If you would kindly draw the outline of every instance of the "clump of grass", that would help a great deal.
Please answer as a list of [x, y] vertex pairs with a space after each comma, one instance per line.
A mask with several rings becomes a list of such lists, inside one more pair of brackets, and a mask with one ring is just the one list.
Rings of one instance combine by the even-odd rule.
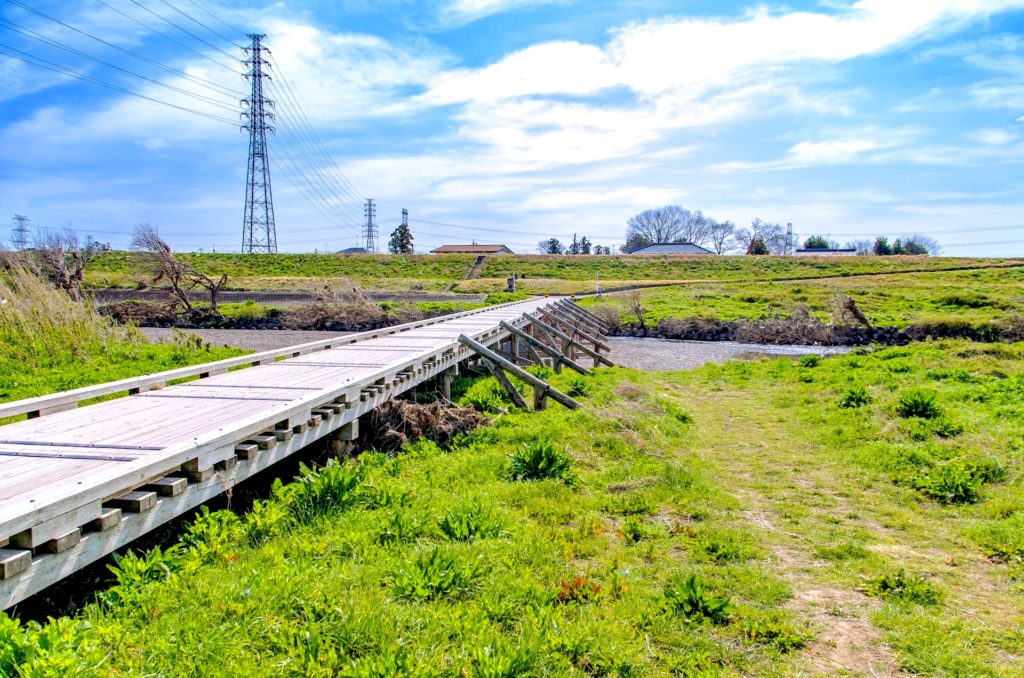
[[307, 524], [318, 518], [351, 507], [357, 500], [356, 490], [362, 480], [360, 471], [356, 465], [342, 464], [331, 458], [325, 466], [310, 468], [300, 463], [300, 475], [291, 483], [284, 485], [278, 480], [273, 487], [274, 496], [286, 506], [291, 517], [298, 523]]
[[896, 406], [896, 412], [900, 417], [907, 418], [933, 419], [941, 416], [942, 412], [936, 401], [936, 395], [931, 392], [915, 389], [902, 394]]
[[562, 579], [559, 583], [559, 589], [555, 599], [561, 604], [576, 603], [580, 604], [592, 601], [599, 597], [601, 590], [600, 584], [584, 576], [578, 576], [571, 579]]
[[848, 542], [829, 546], [825, 546], [819, 547], [816, 551], [816, 555], [822, 559], [835, 561], [861, 560], [870, 556], [870, 551], [866, 548], [858, 544]]
[[542, 439], [529, 442], [522, 446], [509, 456], [508, 476], [511, 480], [520, 481], [524, 480], [565, 479], [570, 478], [570, 471], [572, 464], [572, 459], [564, 449], [557, 446], [549, 440]]
[[930, 583], [925, 577], [908, 573], [902, 568], [893, 573], [884, 573], [868, 581], [863, 588], [865, 593], [884, 598], [924, 605], [935, 605], [941, 602], [941, 592]]
[[701, 622], [706, 620], [716, 624], [723, 624], [729, 621], [732, 604], [728, 597], [708, 593], [696, 574], [692, 574], [685, 578], [675, 573], [667, 582], [663, 596], [663, 606], [668, 612], [684, 616], [689, 621]]
[[840, 408], [850, 409], [859, 408], [871, 403], [871, 397], [866, 388], [862, 386], [854, 386], [847, 390], [847, 392], [843, 395], [839, 401]]
[[451, 540], [460, 541], [497, 537], [501, 534], [503, 526], [501, 520], [486, 508], [478, 501], [474, 501], [457, 506], [450, 510], [438, 521], [438, 525], [442, 532]]
[[981, 524], [973, 528], [970, 533], [974, 540], [984, 551], [988, 557], [997, 561], [1015, 563], [1024, 566], [1024, 512], [1017, 512], [1005, 518]]
[[621, 531], [623, 539], [628, 543], [637, 543], [646, 538], [648, 531], [642, 519], [635, 517], [629, 517], [624, 522]]
[[393, 574], [388, 582], [397, 597], [417, 601], [426, 601], [457, 597], [471, 590], [475, 585], [480, 573], [479, 567], [474, 564], [467, 565], [460, 563], [454, 554], [448, 551], [435, 547], [429, 551], [421, 553], [413, 560], [406, 563]]
[[813, 636], [806, 630], [792, 623], [781, 612], [773, 611], [766, 613], [747, 613], [739, 621], [738, 625], [741, 636], [746, 641], [770, 646], [781, 652], [788, 652], [800, 649], [806, 646]]
[[816, 368], [821, 362], [821, 357], [815, 354], [809, 354], [801, 357], [798, 362], [801, 367], [808, 368]]
[[944, 504], [953, 504], [976, 503], [981, 499], [981, 489], [986, 482], [997, 482], [1005, 477], [1005, 472], [996, 461], [984, 458], [958, 457], [920, 470], [911, 479], [911, 483], [923, 494]]
[[567, 394], [571, 397], [586, 397], [590, 395], [591, 391], [590, 386], [585, 377], [581, 376], [577, 376], [572, 378], [569, 384], [569, 388]]
[[720, 564], [743, 562], [756, 558], [759, 554], [757, 549], [749, 543], [749, 538], [741, 532], [734, 530], [718, 529], [720, 530], [703, 530], [698, 533], [692, 545], [693, 552], [698, 558]]
[[424, 524], [415, 514], [403, 508], [386, 512], [376, 539], [378, 544], [406, 544], [415, 542], [424, 532]]

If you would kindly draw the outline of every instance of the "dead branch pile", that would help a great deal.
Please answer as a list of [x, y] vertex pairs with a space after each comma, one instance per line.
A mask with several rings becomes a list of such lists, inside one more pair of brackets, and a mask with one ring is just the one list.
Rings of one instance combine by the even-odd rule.
[[408, 441], [426, 437], [446, 449], [459, 433], [490, 424], [490, 419], [471, 408], [463, 408], [437, 402], [426, 404], [417, 404], [406, 401], [391, 400], [378, 407], [371, 415], [368, 429], [360, 432], [361, 442], [371, 448], [387, 452], [397, 451]]

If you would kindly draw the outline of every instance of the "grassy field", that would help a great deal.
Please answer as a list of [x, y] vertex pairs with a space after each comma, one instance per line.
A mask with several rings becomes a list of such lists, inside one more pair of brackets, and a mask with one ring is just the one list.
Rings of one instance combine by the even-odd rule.
[[[736, 282], [684, 285], [647, 289], [640, 293], [648, 312], [648, 323], [654, 326], [662, 319], [697, 317], [722, 320], [753, 320], [776, 316], [787, 317], [803, 307], [822, 320], [831, 320], [838, 295], [850, 296], [873, 324], [903, 326], [917, 322], [937, 322], [955, 319], [978, 324], [1001, 319], [1008, 315], [1024, 311], [1024, 267], [980, 270], [842, 277], [819, 281], [771, 282], [748, 283]], [[603, 300], [588, 298], [581, 300], [582, 305], [623, 304], [613, 295]], [[628, 315], [623, 307], [623, 318]]]
[[118, 326], [98, 313], [91, 304], [71, 301], [66, 294], [53, 288], [26, 269], [14, 268], [0, 274], [0, 359], [0, 402], [20, 399], [239, 355], [242, 351], [230, 348], [214, 348], [184, 334], [171, 344], [149, 344], [135, 328]]
[[[591, 378], [557, 375], [554, 383], [580, 397], [582, 409], [506, 414], [446, 450], [416, 442], [396, 457], [365, 453], [357, 462], [306, 474], [242, 517], [221, 512], [198, 519], [178, 547], [120, 561], [117, 584], [78, 617], [25, 628], [0, 620], [0, 674], [49, 675], [128, 673], [168, 675], [282, 675], [795, 675], [822, 674], [1021, 675], [1024, 667], [1024, 492], [1021, 450], [1024, 347], [946, 342], [832, 358], [731, 363], [679, 374], [602, 370]], [[488, 410], [500, 407], [493, 381], [472, 384], [461, 398]]]
[[[505, 289], [506, 280], [514, 271], [521, 276], [520, 290], [531, 293], [580, 293], [593, 291], [598, 277], [604, 289], [616, 289], [640, 283], [647, 284], [694, 281], [758, 281], [784, 278], [850, 276], [876, 272], [930, 270], [1001, 265], [1011, 260], [956, 258], [900, 257], [803, 258], [791, 257], [597, 256], [578, 257], [527, 255], [491, 256], [476, 280], [463, 280], [475, 259], [473, 255], [413, 256], [282, 254], [277, 255], [193, 254], [179, 255], [205, 273], [229, 275], [228, 288], [262, 290], [319, 290], [326, 286], [336, 287], [350, 281], [368, 290], [394, 291], [450, 289], [471, 293], [499, 292]], [[91, 287], [135, 287], [140, 280], [129, 252], [111, 252], [100, 255], [86, 272], [86, 284]]]

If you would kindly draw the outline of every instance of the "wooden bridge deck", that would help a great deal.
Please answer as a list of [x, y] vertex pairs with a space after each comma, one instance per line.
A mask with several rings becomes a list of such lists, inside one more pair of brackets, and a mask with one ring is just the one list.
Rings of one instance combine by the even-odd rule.
[[[143, 380], [126, 380], [118, 386], [139, 393], [79, 408], [75, 399], [42, 398], [33, 418], [0, 427], [0, 610], [9, 607], [320, 438], [332, 434], [348, 438], [358, 417], [390, 398], [453, 367], [471, 354], [457, 339], [461, 333], [483, 344], [492, 344], [509, 335], [498, 323], [523, 326], [524, 316], [550, 306], [556, 299], [534, 299], [427, 322], [320, 342], [313, 353], [294, 352], [282, 360], [260, 354], [236, 360], [252, 367], [218, 374], [217, 363], [200, 379], [164, 387]], [[18, 410], [6, 409], [0, 405], [0, 417]]]

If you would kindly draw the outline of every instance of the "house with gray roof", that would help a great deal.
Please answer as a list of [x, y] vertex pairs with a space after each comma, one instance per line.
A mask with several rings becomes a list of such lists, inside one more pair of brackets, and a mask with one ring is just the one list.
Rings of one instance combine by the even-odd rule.
[[629, 253], [636, 255], [713, 255], [714, 252], [692, 242], [680, 242], [676, 243], [655, 243]]

